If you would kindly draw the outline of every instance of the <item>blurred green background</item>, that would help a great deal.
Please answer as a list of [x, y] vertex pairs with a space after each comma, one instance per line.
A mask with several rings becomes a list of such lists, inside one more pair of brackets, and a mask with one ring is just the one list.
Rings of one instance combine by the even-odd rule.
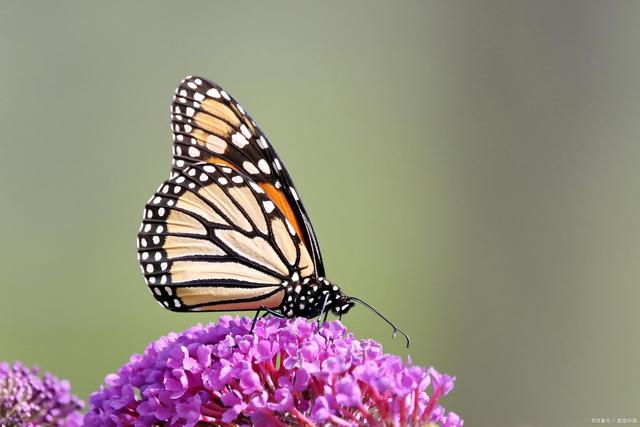
[[291, 173], [315, 224], [330, 277], [348, 293], [366, 299], [407, 330], [414, 340], [408, 354], [381, 321], [362, 308], [355, 309], [344, 320], [360, 337], [375, 337], [390, 350], [457, 376], [457, 387], [443, 403], [463, 416], [469, 426], [585, 426], [595, 417], [640, 417], [640, 286], [640, 2], [306, 2], [5, 2], [0, 3], [0, 173], [1, 203], [0, 358], [38, 364], [73, 383], [74, 390], [83, 398], [151, 339], [196, 323], [217, 320], [218, 314], [177, 314], [161, 309], [149, 294], [136, 263], [135, 239], [145, 201], [168, 174], [170, 158], [169, 103], [180, 78], [197, 73], [220, 83], [242, 103], [271, 139]]

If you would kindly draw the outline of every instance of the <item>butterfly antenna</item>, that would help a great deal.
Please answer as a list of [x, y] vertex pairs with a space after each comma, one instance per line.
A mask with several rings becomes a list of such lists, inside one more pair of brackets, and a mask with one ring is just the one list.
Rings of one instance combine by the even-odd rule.
[[358, 298], [354, 297], [349, 297], [349, 301], [358, 303], [364, 306], [376, 314], [393, 328], [393, 332], [392, 336], [395, 338], [398, 332], [403, 335], [406, 339], [407, 343], [407, 349], [410, 345], [410, 338], [404, 331], [399, 328], [377, 310], [370, 305], [364, 301]]

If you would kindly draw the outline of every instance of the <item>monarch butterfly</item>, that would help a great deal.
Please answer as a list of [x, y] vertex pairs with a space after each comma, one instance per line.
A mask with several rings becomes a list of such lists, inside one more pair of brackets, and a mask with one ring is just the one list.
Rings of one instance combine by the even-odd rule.
[[308, 318], [324, 315], [330, 310], [341, 317], [357, 302], [371, 309], [392, 326], [394, 333], [400, 332], [409, 340], [406, 334], [361, 299], [344, 295], [338, 287], [327, 280], [317, 240], [310, 221], [286, 168], [263, 133], [240, 105], [221, 87], [201, 77], [187, 76], [176, 89], [171, 108], [171, 123], [173, 139], [172, 177], [161, 184], [145, 206], [143, 220], [138, 236], [138, 259], [147, 284], [157, 301], [169, 310], [185, 312], [253, 310], [264, 311], [283, 317], [302, 316]]

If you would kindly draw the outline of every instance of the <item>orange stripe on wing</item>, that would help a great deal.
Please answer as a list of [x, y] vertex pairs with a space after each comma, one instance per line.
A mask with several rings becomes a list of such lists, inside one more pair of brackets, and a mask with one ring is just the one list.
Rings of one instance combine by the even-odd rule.
[[259, 186], [266, 192], [269, 197], [295, 229], [302, 242], [306, 244], [304, 237], [297, 219], [292, 208], [283, 192], [277, 189], [272, 185], [268, 183], [259, 183]]
[[227, 166], [237, 171], [240, 170], [236, 166], [229, 162], [219, 157], [215, 156], [210, 156], [212, 157], [207, 158], [205, 162], [216, 165], [220, 165]]
[[[306, 245], [304, 235], [292, 208], [283, 192], [279, 190], [269, 183], [257, 183], [262, 188], [284, 216], [291, 224], [303, 243]], [[212, 156], [206, 159], [206, 162], [211, 164], [227, 166], [237, 171], [241, 170], [237, 166], [217, 156]]]

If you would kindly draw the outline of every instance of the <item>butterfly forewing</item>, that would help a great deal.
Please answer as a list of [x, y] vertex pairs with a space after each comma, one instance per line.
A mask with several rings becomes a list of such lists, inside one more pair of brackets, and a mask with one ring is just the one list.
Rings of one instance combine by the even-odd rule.
[[262, 306], [273, 308], [280, 306], [287, 280], [296, 273], [305, 278], [315, 274], [314, 265], [308, 250], [287, 218], [276, 206], [265, 190], [246, 174], [228, 166], [200, 162], [191, 164], [173, 173], [173, 177], [161, 185], [145, 207], [144, 218], [138, 238], [139, 261], [147, 282], [157, 300], [167, 308], [180, 311], [248, 310]]
[[283, 163], [263, 133], [242, 107], [225, 91], [215, 84], [201, 77], [189, 76], [182, 81], [175, 94], [171, 109], [173, 141], [173, 172], [179, 172], [197, 162], [205, 162], [216, 165], [224, 165], [241, 172], [252, 179], [267, 195], [296, 231], [312, 256], [318, 275], [324, 275], [322, 260], [316, 238], [309, 219]]

